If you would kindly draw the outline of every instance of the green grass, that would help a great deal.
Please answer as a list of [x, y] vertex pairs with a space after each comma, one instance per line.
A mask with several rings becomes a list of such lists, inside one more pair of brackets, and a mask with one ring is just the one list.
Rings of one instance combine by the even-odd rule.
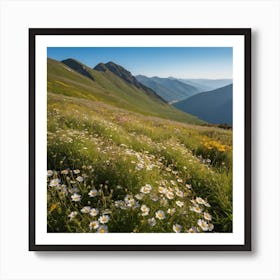
[[[90, 223], [97, 220], [103, 215], [110, 217], [104, 228], [110, 232], [174, 232], [173, 226], [178, 224], [181, 232], [195, 231], [200, 232], [209, 232], [206, 227], [198, 225], [198, 220], [205, 220], [209, 226], [214, 225], [212, 232], [232, 232], [232, 132], [214, 127], [206, 127], [184, 122], [180, 118], [160, 117], [156, 114], [143, 113], [112, 102], [95, 93], [95, 89], [89, 90], [86, 86], [95, 83], [87, 79], [84, 86], [77, 86], [77, 95], [73, 91], [74, 83], [69, 82], [70, 76], [59, 81], [67, 83], [68, 87], [58, 84], [56, 89], [49, 83], [48, 103], [48, 168], [52, 174], [47, 180], [48, 198], [48, 232], [95, 232], [103, 228], [89, 228]], [[96, 217], [80, 211], [85, 207], [99, 209], [99, 213]], [[147, 184], [153, 187], [145, 194], [141, 193], [141, 188]], [[161, 220], [156, 217], [161, 209], [166, 217]], [[81, 196], [79, 201], [72, 201], [74, 192]], [[85, 79], [74, 74], [76, 84]], [[89, 197], [90, 190], [96, 190], [97, 196]], [[212, 217], [211, 222], [204, 219], [208, 217], [205, 213], [209, 213]], [[55, 179], [60, 179], [59, 184], [53, 187]], [[143, 205], [147, 206], [150, 211], [142, 211]], [[49, 82], [58, 78], [53, 76]], [[193, 210], [197, 204], [197, 213]], [[97, 89], [102, 83], [98, 81]]]

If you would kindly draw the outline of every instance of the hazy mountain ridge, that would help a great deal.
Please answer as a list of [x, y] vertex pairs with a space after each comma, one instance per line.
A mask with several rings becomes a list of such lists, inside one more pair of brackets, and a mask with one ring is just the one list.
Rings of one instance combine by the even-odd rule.
[[200, 89], [191, 85], [182, 82], [175, 78], [169, 78], [151, 77], [147, 77], [143, 75], [137, 75], [136, 77], [138, 81], [154, 90], [155, 92], [165, 100], [170, 103], [183, 100], [201, 91]]
[[226, 86], [233, 83], [233, 80], [231, 79], [180, 79], [178, 80], [189, 85], [191, 85], [199, 89], [200, 91], [200, 92], [213, 90], [219, 88]]
[[213, 124], [225, 124], [232, 125], [232, 114], [233, 92], [233, 83], [224, 87], [219, 88], [211, 91], [200, 93], [187, 99], [173, 104], [177, 108], [183, 111], [191, 114], [201, 119]]

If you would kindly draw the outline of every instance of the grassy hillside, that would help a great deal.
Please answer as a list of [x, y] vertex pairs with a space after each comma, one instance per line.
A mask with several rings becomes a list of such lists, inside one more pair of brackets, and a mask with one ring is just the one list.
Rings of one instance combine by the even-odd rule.
[[142, 89], [128, 83], [110, 71], [96, 71], [85, 66], [88, 74], [92, 75], [92, 79], [89, 78], [75, 71], [68, 66], [52, 59], [48, 59], [48, 91], [59, 93], [69, 96], [86, 98], [87, 99], [105, 102], [118, 107], [148, 115], [151, 115], [168, 119], [191, 123], [202, 124], [204, 122], [195, 117], [185, 113], [167, 104], [159, 97], [154, 96], [146, 92]]
[[130, 86], [110, 72], [92, 71], [94, 81], [65, 67], [62, 63], [48, 60], [48, 177], [47, 181], [48, 209], [48, 232], [232, 232], [232, 132], [213, 127], [207, 127], [189, 123], [189, 116], [175, 115], [176, 110], [169, 110], [169, 106], [163, 102], [157, 107], [154, 100], [148, 96], [137, 100], [131, 100], [132, 93], [136, 97], [141, 95], [137, 88], [130, 92]]

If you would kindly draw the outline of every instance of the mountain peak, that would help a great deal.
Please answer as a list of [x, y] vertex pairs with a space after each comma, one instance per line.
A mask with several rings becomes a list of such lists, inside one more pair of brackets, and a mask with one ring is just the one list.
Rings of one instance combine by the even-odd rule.
[[142, 88], [142, 86], [132, 74], [127, 70], [121, 66], [117, 64], [112, 61], [110, 61], [106, 63], [100, 63], [94, 67], [94, 70], [105, 72], [107, 70], [108, 70], [124, 80], [129, 83], [139, 88]]
[[158, 95], [155, 91], [149, 88], [137, 80], [128, 70], [112, 61], [110, 61], [106, 63], [100, 63], [94, 67], [94, 70], [99, 71], [106, 72], [104, 71], [109, 71], [111, 72], [123, 80], [131, 85], [135, 86], [136, 88], [144, 90], [147, 94], [151, 96], [155, 96], [163, 102], [165, 103], [164, 99]]
[[75, 59], [71, 58], [67, 58], [67, 59], [60, 61], [65, 64], [67, 63], [71, 63], [81, 65], [83, 64]]
[[116, 67], [121, 68], [125, 70], [123, 67], [112, 61], [110, 61], [106, 63], [106, 66], [109, 67]]
[[131, 73], [121, 66], [112, 61], [110, 61], [106, 63], [99, 63], [96, 67], [95, 65], [94, 70], [105, 72], [107, 70], [111, 71], [112, 72], [118, 76], [124, 79], [128, 82], [132, 82], [133, 78], [135, 79]]
[[106, 65], [104, 63], [100, 63], [96, 65], [93, 69], [97, 71], [105, 72], [107, 69]]
[[69, 59], [62, 60], [61, 63], [65, 64], [65, 65], [74, 70], [82, 75], [83, 75], [91, 79], [91, 80], [95, 80], [94, 79], [91, 73], [90, 74], [90, 69], [85, 65], [78, 61], [72, 58], [67, 58]]

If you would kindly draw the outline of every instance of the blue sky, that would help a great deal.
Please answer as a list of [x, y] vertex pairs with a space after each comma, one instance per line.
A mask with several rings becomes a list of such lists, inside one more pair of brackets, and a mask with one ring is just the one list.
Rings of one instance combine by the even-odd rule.
[[58, 60], [73, 58], [85, 64], [91, 68], [101, 62], [105, 63], [111, 61], [121, 65], [134, 75], [142, 74], [150, 77], [154, 76], [163, 77], [190, 78], [202, 78], [217, 79], [232, 78], [232, 47], [49, 47], [47, 51], [48, 57]]

